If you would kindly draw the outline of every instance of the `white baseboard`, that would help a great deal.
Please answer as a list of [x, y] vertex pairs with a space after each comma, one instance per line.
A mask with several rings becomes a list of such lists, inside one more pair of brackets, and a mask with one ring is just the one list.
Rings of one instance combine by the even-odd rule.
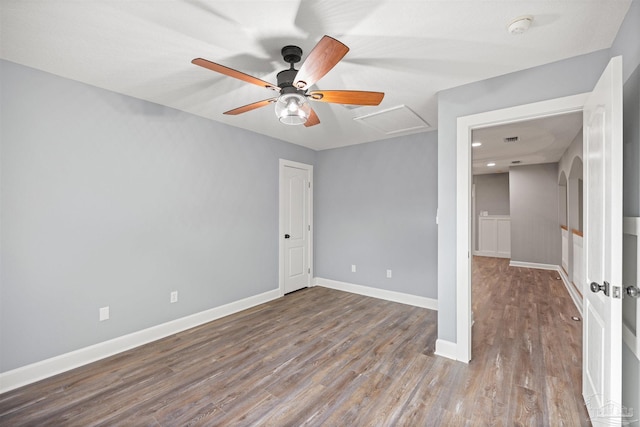
[[452, 342], [440, 339], [436, 339], [435, 355], [444, 357], [455, 360], [458, 360], [457, 353], [457, 343]]
[[565, 271], [559, 266], [557, 270], [573, 302], [581, 316], [583, 315], [582, 308], [582, 301], [580, 296], [574, 285], [570, 281]]
[[529, 268], [537, 269], [550, 270], [556, 271], [560, 268], [558, 265], [538, 263], [525, 262], [519, 261], [515, 261], [511, 260], [509, 265], [512, 267]]
[[270, 291], [168, 322], [64, 354], [5, 372], [0, 373], [0, 394], [14, 389], [52, 376], [148, 343], [252, 307], [281, 297], [279, 289]]
[[357, 294], [400, 303], [429, 309], [434, 310], [438, 310], [438, 301], [434, 299], [403, 293], [354, 284], [316, 277], [314, 279], [314, 285], [316, 285]]

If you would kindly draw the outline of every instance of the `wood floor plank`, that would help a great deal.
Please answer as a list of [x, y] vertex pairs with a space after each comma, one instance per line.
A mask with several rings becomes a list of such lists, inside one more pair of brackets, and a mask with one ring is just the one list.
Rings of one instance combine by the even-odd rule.
[[509, 418], [512, 419], [515, 425], [536, 427], [545, 424], [545, 415], [543, 397], [545, 392], [539, 392], [520, 386], [516, 386], [514, 389], [514, 400], [518, 402], [517, 406], [512, 404], [513, 412]]
[[473, 265], [473, 360], [468, 365], [433, 355], [437, 333], [437, 312], [320, 287], [306, 289], [51, 378], [0, 395], [0, 426], [54, 425], [69, 426], [120, 425], [173, 426], [177, 425], [300, 426], [340, 425], [361, 426], [590, 425], [581, 395], [581, 322], [570, 319], [579, 314], [555, 272], [510, 267], [507, 259], [475, 258]]
[[370, 418], [365, 421], [366, 425], [396, 425], [406, 407], [407, 407], [412, 396], [412, 393], [416, 388], [419, 382], [423, 380], [425, 375], [431, 368], [435, 357], [420, 354], [414, 357], [401, 375], [397, 376], [389, 388], [389, 392], [384, 395], [377, 404], [377, 410], [369, 412]]

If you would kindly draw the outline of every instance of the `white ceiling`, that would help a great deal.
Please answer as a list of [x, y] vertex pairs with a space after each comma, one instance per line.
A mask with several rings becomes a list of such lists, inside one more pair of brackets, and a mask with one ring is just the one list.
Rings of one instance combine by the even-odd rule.
[[[0, 58], [120, 93], [160, 104], [317, 150], [389, 138], [403, 133], [387, 133], [354, 118], [404, 105], [433, 127], [437, 125], [437, 91], [610, 47], [630, 4], [630, 0], [542, 0], [530, 1], [508, 0], [429, 1], [373, 0], [289, 0], [273, 1], [137, 0], [0, 0]], [[223, 116], [224, 111], [273, 96], [273, 92], [190, 64], [191, 60], [199, 56], [275, 83], [277, 71], [287, 68], [279, 52], [284, 45], [298, 44], [306, 55], [325, 33], [341, 41], [351, 48], [345, 58], [318, 83], [316, 88], [383, 91], [387, 95], [379, 106], [350, 109], [343, 106], [313, 103], [322, 124], [309, 128], [279, 124], [270, 106], [236, 116]], [[530, 31], [514, 37], [505, 30], [509, 22], [523, 14], [535, 17]], [[405, 133], [424, 131], [422, 127]]]
[[[472, 135], [472, 141], [483, 144], [472, 149], [473, 175], [508, 172], [510, 167], [516, 166], [558, 162], [566, 150], [581, 130], [583, 126], [583, 116], [582, 111], [553, 116], [473, 130]], [[519, 137], [516, 142], [506, 142], [505, 138]], [[495, 166], [487, 166], [488, 163], [495, 163]]]

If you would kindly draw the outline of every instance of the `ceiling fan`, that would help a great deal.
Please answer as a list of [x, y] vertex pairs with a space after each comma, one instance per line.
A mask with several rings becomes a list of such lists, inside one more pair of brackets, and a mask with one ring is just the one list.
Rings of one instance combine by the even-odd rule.
[[322, 90], [308, 91], [310, 87], [325, 75], [345, 56], [349, 49], [346, 45], [331, 37], [325, 35], [316, 45], [298, 70], [293, 65], [301, 61], [302, 49], [297, 46], [288, 45], [282, 48], [281, 53], [285, 62], [290, 63], [290, 68], [277, 73], [277, 85], [275, 85], [231, 68], [200, 58], [193, 59], [192, 63], [210, 70], [279, 92], [279, 96], [256, 102], [224, 112], [228, 115], [238, 115], [274, 103], [277, 116], [282, 123], [290, 125], [296, 125], [303, 124], [308, 127], [320, 124], [319, 118], [309, 104], [308, 100], [331, 103], [371, 106], [379, 105], [385, 94], [381, 92], [338, 90]]

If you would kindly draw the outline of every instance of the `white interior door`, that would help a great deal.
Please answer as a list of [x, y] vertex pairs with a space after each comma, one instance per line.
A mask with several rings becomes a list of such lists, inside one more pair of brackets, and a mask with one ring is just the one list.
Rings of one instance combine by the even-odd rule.
[[281, 254], [280, 258], [281, 280], [281, 288], [284, 294], [310, 286], [311, 270], [311, 188], [312, 166], [282, 161], [280, 167], [280, 240]]
[[583, 357], [583, 394], [593, 425], [620, 425], [622, 406], [622, 383], [621, 379], [622, 349], [622, 217], [622, 57], [614, 57], [610, 62], [587, 101], [584, 110], [584, 184], [585, 192], [584, 203], [585, 225], [584, 233], [586, 282], [587, 291], [584, 296]]

